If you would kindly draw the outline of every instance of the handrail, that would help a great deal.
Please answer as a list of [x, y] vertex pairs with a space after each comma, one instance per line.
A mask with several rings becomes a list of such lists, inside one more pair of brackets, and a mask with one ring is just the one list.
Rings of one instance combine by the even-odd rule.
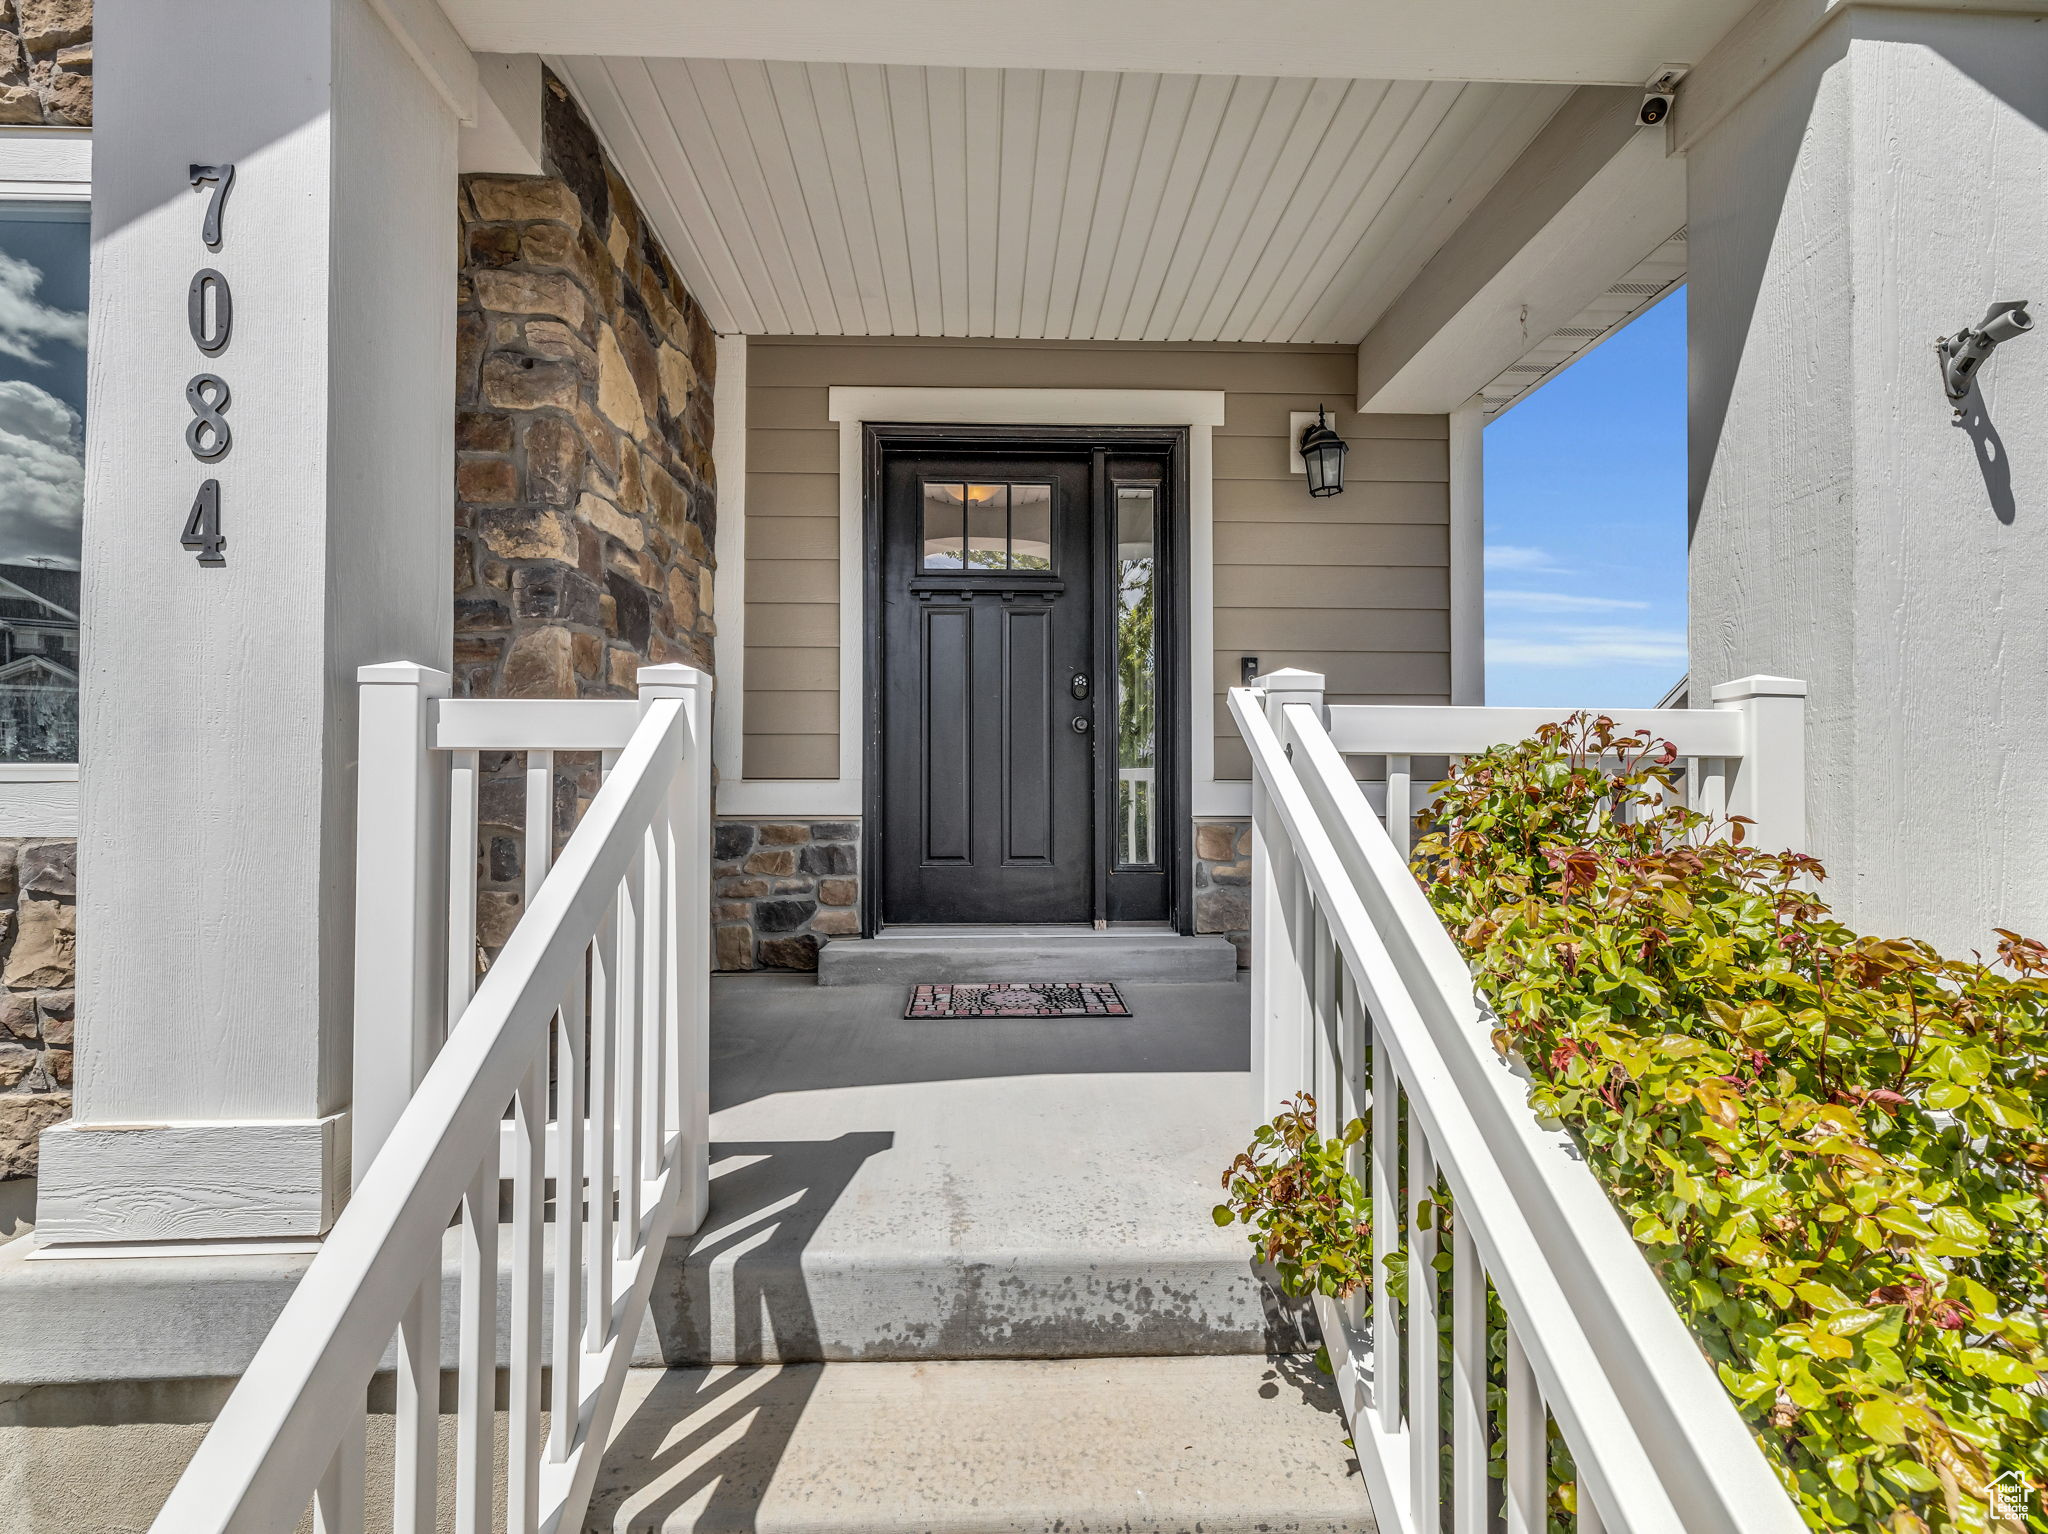
[[1581, 1478], [1580, 1527], [1693, 1534], [1796, 1534], [1804, 1526], [1705, 1358], [1568, 1135], [1541, 1126], [1527, 1105], [1525, 1080], [1493, 1053], [1490, 1021], [1462, 959], [1355, 781], [1304, 677], [1289, 691], [1231, 690], [1230, 705], [1254, 763], [1254, 1026], [1283, 1036], [1265, 1051], [1302, 1080], [1261, 1079], [1264, 1096], [1313, 1085], [1324, 1113], [1346, 1116], [1371, 1099], [1376, 1258], [1391, 1250], [1402, 1100], [1407, 1104], [1410, 1274], [1421, 1270], [1437, 1239], [1414, 1208], [1436, 1168], [1451, 1187], [1455, 1212], [1451, 1378], [1454, 1402], [1447, 1445], [1433, 1390], [1412, 1387], [1439, 1369], [1434, 1288], [1413, 1291], [1405, 1310], [1410, 1387], [1403, 1402], [1400, 1350], [1371, 1346], [1391, 1332], [1395, 1306], [1376, 1260], [1371, 1324], [1355, 1304], [1317, 1303], [1378, 1516], [1388, 1528], [1436, 1534], [1439, 1466], [1448, 1448], [1460, 1529], [1486, 1506], [1484, 1293], [1489, 1279], [1509, 1319], [1509, 1527], [1543, 1527], [1543, 1422], [1547, 1414], [1570, 1445]]
[[[528, 1531], [573, 1528], [581, 1518], [651, 1289], [656, 1264], [700, 1149], [689, 1142], [698, 1065], [679, 1044], [686, 1013], [700, 1002], [676, 962], [691, 950], [676, 928], [703, 914], [678, 889], [708, 874], [692, 793], [709, 771], [706, 697], [643, 698], [638, 721], [606, 779], [359, 1181], [353, 1195], [153, 1525], [158, 1534], [254, 1534], [292, 1527], [311, 1501], [321, 1534], [361, 1529], [365, 1392], [397, 1334], [398, 1399], [395, 1529], [434, 1529], [442, 1359], [439, 1337], [444, 1233], [458, 1207], [462, 1276], [456, 1480], [458, 1529], [492, 1528], [501, 1126], [509, 1102], [520, 1156], [512, 1174], [510, 1528]], [[553, 1422], [540, 1440], [543, 1245], [554, 1246]], [[541, 1152], [550, 1077], [564, 1165], [558, 1169], [555, 1219], [543, 1225]]]

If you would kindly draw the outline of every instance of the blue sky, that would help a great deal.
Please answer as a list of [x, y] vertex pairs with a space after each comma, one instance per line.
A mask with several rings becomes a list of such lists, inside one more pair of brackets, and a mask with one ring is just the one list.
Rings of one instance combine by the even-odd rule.
[[1653, 705], [1685, 671], [1686, 529], [1687, 483], [1685, 297], [1682, 288], [1485, 428], [1487, 703], [1504, 705], [1628, 707]]

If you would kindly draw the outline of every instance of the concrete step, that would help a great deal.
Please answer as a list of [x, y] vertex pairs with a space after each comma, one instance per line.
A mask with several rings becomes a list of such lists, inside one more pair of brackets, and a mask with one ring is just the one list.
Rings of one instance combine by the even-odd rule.
[[681, 1365], [1251, 1353], [1302, 1347], [1309, 1324], [1257, 1279], [1241, 1228], [1217, 1229], [1210, 1216], [1221, 1174], [1257, 1123], [1246, 1072], [1249, 993], [1244, 985], [1127, 986], [1132, 1018], [904, 1020], [901, 986], [820, 988], [790, 977], [735, 977], [714, 981], [712, 1206], [694, 1241], [671, 1245], [651, 1316], [662, 1362]]
[[817, 979], [819, 986], [935, 983], [986, 980], [1062, 980], [1178, 984], [1232, 981], [1238, 972], [1236, 948], [1225, 938], [1184, 936], [1164, 929], [1061, 927], [961, 927], [894, 927], [871, 939], [832, 939], [819, 951]]
[[1004, 1363], [852, 1364], [633, 1372], [618, 1432], [600, 1469], [586, 1530], [593, 1534], [1032, 1534], [1149, 1531], [1357, 1534], [1375, 1527], [1331, 1387], [1303, 1359], [1236, 1357]]

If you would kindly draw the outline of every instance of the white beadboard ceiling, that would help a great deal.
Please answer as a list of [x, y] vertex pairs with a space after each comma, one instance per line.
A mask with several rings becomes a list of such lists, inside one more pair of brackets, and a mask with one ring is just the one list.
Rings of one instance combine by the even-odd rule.
[[577, 56], [550, 60], [583, 103], [689, 285], [720, 332], [1356, 343], [1563, 102], [1566, 86]]

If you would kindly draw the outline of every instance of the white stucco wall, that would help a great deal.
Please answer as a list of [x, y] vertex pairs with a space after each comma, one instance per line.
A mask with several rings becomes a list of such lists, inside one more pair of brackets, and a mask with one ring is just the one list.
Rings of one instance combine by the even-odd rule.
[[[76, 1125], [44, 1135], [38, 1230], [60, 1238], [309, 1234], [326, 1221], [345, 1186], [350, 1004], [356, 667], [397, 657], [446, 666], [450, 645], [456, 120], [448, 103], [366, 0], [280, 6], [265, 0], [102, 0], [97, 17], [98, 119], [87, 460]], [[204, 371], [229, 383], [233, 447], [213, 465], [188, 451], [186, 381]], [[186, 326], [187, 282], [205, 266], [233, 287], [233, 334], [217, 357], [200, 352]], [[205, 569], [179, 543], [188, 509], [207, 477], [220, 481], [226, 567]], [[217, 251], [201, 242], [206, 195], [187, 184], [190, 164], [234, 162]]]
[[2029, 336], [2001, 350], [1982, 375], [1989, 431], [1953, 423], [1931, 341], [1977, 320], [1993, 298], [2048, 298], [2048, 24], [2033, 16], [1906, 12], [1849, 5], [1689, 149], [1692, 536], [1690, 650], [1696, 686], [1759, 671], [1804, 678], [1810, 685], [1810, 845], [1834, 874], [1823, 893], [1863, 930], [1924, 936], [1957, 953], [1991, 945], [1993, 924], [2048, 933], [2048, 479], [2048, 338]]

